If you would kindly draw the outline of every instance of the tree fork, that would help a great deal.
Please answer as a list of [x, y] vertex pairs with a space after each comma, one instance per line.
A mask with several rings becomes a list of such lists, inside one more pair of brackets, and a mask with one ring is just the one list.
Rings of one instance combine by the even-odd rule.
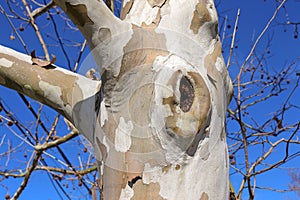
[[225, 127], [225, 113], [232, 94], [232, 85], [221, 52], [221, 45], [218, 34], [218, 23], [217, 14], [212, 0], [192, 0], [188, 1], [170, 0], [139, 0], [123, 1], [121, 20], [115, 17], [104, 2], [95, 0], [86, 1], [82, 0], [55, 0], [56, 5], [60, 6], [81, 31], [91, 48], [101, 74], [101, 81], [94, 81], [58, 68], [48, 69], [32, 64], [29, 58], [24, 59], [17, 53], [2, 47], [0, 49], [0, 83], [49, 105], [70, 120], [88, 139], [93, 144], [103, 185], [103, 199], [229, 199], [229, 171]]

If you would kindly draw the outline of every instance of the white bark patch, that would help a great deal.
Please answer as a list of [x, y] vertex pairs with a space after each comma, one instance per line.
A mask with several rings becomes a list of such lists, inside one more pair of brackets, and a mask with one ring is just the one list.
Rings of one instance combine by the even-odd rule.
[[217, 70], [222, 73], [224, 73], [222, 72], [227, 69], [223, 68], [225, 67], [225, 64], [223, 59], [219, 57], [218, 57], [215, 65]]
[[22, 60], [26, 62], [31, 64], [32, 63], [31, 61], [31, 57], [25, 54], [21, 53], [9, 48], [5, 47], [1, 45], [0, 46], [0, 53], [8, 55], [16, 58], [20, 60]]
[[103, 145], [105, 145], [107, 153], [109, 152], [110, 148], [109, 144], [106, 138], [106, 136], [104, 136], [103, 139], [102, 143], [103, 141]]
[[194, 120], [188, 120], [184, 118], [178, 118], [176, 122], [176, 126], [179, 127], [181, 127], [184, 132], [186, 136], [192, 135], [192, 134], [197, 132], [198, 123], [199, 123], [198, 121]]
[[[212, 42], [210, 26], [204, 26], [200, 27], [198, 34], [194, 34], [190, 27], [190, 23], [194, 15], [195, 8], [199, 0], [190, 0], [188, 1], [170, 1], [168, 5], [161, 8], [161, 19], [159, 24], [156, 30], [157, 33], [163, 33], [166, 37], [166, 44], [168, 51], [181, 56], [195, 67], [202, 68], [203, 64], [203, 60], [205, 56], [208, 52], [207, 49]], [[211, 17], [214, 19], [214, 16]]]
[[62, 92], [60, 87], [52, 85], [46, 82], [42, 81], [39, 82], [39, 87], [43, 90], [45, 98], [48, 99], [54, 103], [63, 107], [64, 104], [61, 98]]
[[168, 58], [169, 57], [171, 56], [169, 55], [165, 57], [163, 56], [157, 56], [154, 62], [153, 61], [152, 69], [156, 72], [161, 71], [159, 70], [163, 69], [164, 65], [164, 62], [166, 62]]
[[[152, 8], [148, 1], [140, 1], [138, 2], [134, 2], [129, 14], [126, 16], [125, 20], [139, 26], [141, 26], [143, 22], [144, 23], [147, 25], [150, 25], [156, 19], [159, 8], [157, 7]], [[127, 4], [122, 4], [125, 5]], [[131, 14], [132, 13], [134, 14]]]
[[78, 80], [76, 82], [79, 86], [81, 89], [81, 91], [83, 95], [83, 99], [85, 99], [91, 97], [93, 95], [98, 91], [95, 91], [99, 88], [98, 85], [102, 83], [98, 81], [92, 81], [89, 79], [84, 77], [78, 76]]
[[154, 165], [153, 169], [149, 163], [146, 163], [144, 167], [142, 178], [143, 183], [147, 184], [154, 183], [158, 182], [162, 174], [162, 170], [161, 167], [155, 166]]
[[226, 143], [219, 140], [219, 144], [210, 152], [212, 154], [205, 160], [202, 159], [203, 154], [207, 149], [201, 147], [196, 153], [194, 157], [189, 160], [187, 165], [181, 166], [181, 168], [177, 170], [175, 166], [173, 166], [165, 173], [163, 173], [159, 180], [160, 190], [159, 194], [165, 199], [181, 200], [182, 199], [199, 199], [203, 191], [208, 194], [209, 199], [228, 199], [228, 168], [225, 167], [224, 163], [226, 162], [224, 154], [224, 148], [226, 145]]
[[[78, 75], [70, 71], [63, 68], [57, 67], [54, 69], [52, 69], [63, 73], [64, 73], [68, 75], [74, 76], [78, 77], [76, 76]], [[54, 66], [56, 65], [51, 64]]]
[[217, 13], [216, 9], [214, 5], [214, 1], [213, 0], [209, 0], [207, 4], [206, 5], [208, 12], [209, 12], [212, 19], [212, 21], [216, 21], [218, 20]]
[[134, 190], [127, 185], [126, 186], [125, 188], [121, 190], [120, 200], [130, 200], [134, 195]]
[[103, 100], [100, 105], [100, 122], [101, 128], [104, 124], [106, 119], [107, 121], [108, 119], [108, 115], [105, 105], [104, 100]]
[[131, 121], [129, 121], [126, 123], [124, 118], [122, 117], [121, 117], [117, 128], [115, 134], [115, 147], [116, 151], [123, 152], [124, 152], [128, 151], [131, 145], [131, 133], [133, 129], [133, 125]]
[[11, 61], [6, 59], [7, 58], [0, 58], [0, 65], [4, 67], [8, 67], [6, 68], [12, 67], [12, 66], [14, 62]]

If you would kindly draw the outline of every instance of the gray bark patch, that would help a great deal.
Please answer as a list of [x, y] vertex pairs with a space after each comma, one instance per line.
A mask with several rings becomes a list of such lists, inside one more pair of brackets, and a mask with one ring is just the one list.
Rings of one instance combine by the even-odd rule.
[[93, 25], [95, 23], [89, 18], [86, 6], [84, 4], [72, 5], [68, 2], [66, 2], [67, 12], [68, 12], [71, 17], [72, 15], [72, 20], [76, 22], [76, 24], [81, 25], [79, 26], [84, 26], [85, 24], [89, 24]]
[[98, 33], [98, 37], [101, 42], [105, 44], [108, 44], [111, 40], [111, 32], [109, 28], [107, 28], [103, 27], [99, 29]]
[[186, 76], [183, 76], [180, 81], [180, 89], [179, 87], [180, 95], [180, 107], [183, 112], [188, 112], [190, 109], [193, 103], [195, 95], [194, 96], [194, 91], [193, 87], [191, 83]]

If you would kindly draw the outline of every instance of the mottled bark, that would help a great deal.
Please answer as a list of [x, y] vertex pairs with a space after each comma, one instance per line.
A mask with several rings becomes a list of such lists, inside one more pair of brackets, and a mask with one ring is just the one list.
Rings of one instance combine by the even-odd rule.
[[[96, 114], [92, 115], [95, 113], [96, 106], [95, 102], [99, 97], [99, 93], [101, 85], [101, 81], [94, 81], [82, 76], [52, 65], [44, 66], [40, 66], [32, 63], [30, 56], [20, 53], [6, 47], [0, 45], [0, 84], [6, 87], [10, 88], [26, 95], [51, 107], [64, 116], [73, 123], [79, 125], [76, 127], [83, 131], [81, 127], [85, 123], [89, 129], [85, 129], [84, 132], [91, 133], [95, 133], [89, 121], [95, 121]], [[88, 120], [82, 120], [83, 118]]]
[[[13, 88], [25, 93], [51, 106], [72, 120], [77, 128], [91, 141], [94, 146], [101, 176], [103, 179], [104, 199], [229, 199], [229, 171], [225, 127], [225, 112], [233, 90], [221, 52], [221, 45], [218, 35], [218, 23], [216, 11], [212, 0], [135, 0], [123, 1], [122, 20], [116, 18], [102, 1], [93, 0], [87, 1], [81, 0], [57, 1], [56, 2], [79, 28], [88, 42], [101, 72], [103, 98], [97, 98], [99, 82], [81, 82], [78, 87], [75, 83], [80, 76], [66, 73], [62, 76], [69, 76], [70, 82], [66, 85], [56, 85], [48, 80], [52, 73], [61, 74], [61, 70], [40, 68], [36, 75], [37, 81], [35, 90], [42, 91], [33, 95], [25, 89], [26, 84], [31, 85], [31, 79]], [[8, 78], [10, 73], [2, 69], [17, 67], [8, 63], [15, 61], [0, 54], [5, 59], [0, 68], [0, 83], [11, 88], [9, 80], [16, 81], [14, 77]], [[55, 88], [55, 93], [44, 92], [38, 85], [42, 81]], [[90, 92], [82, 97], [86, 84], [91, 84]], [[75, 89], [64, 93], [64, 88], [80, 88], [79, 92]], [[71, 104], [68, 96], [76, 97], [75, 103]], [[16, 73], [22, 73], [23, 69], [16, 68]], [[53, 96], [62, 101], [58, 102], [52, 100]], [[40, 78], [39, 73], [44, 75]], [[70, 104], [71, 109], [66, 107]], [[98, 114], [97, 106], [100, 110]]]

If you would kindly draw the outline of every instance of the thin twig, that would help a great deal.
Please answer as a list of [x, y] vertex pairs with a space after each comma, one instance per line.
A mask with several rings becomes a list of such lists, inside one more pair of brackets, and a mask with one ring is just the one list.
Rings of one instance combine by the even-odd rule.
[[32, 12], [32, 16], [34, 19], [43, 14], [46, 12], [55, 5], [55, 4], [54, 0], [51, 0], [48, 4], [42, 7], [38, 8], [33, 11]]
[[42, 153], [43, 152], [36, 152], [36, 154], [32, 163], [31, 167], [26, 171], [26, 175], [25, 175], [24, 179], [19, 187], [15, 193], [12, 198], [12, 200], [14, 200], [18, 199], [18, 198], [24, 190], [27, 185], [28, 182], [31, 175], [35, 168], [38, 163], [38, 161]]
[[41, 104], [38, 110], [38, 115], [36, 116], [38, 116], [36, 121], [35, 136], [35, 140], [37, 145], [39, 141], [38, 134], [38, 128], [41, 121], [41, 117], [40, 119], [41, 115], [41, 113], [43, 106], [43, 104]]
[[[41, 166], [39, 165], [34, 168], [34, 171], [43, 171], [60, 173], [64, 175], [76, 175], [74, 176], [80, 175], [82, 176], [90, 173], [94, 171], [97, 171], [97, 166], [95, 165], [89, 168], [83, 169], [84, 170], [79, 170], [75, 173], [73, 170], [69, 170], [61, 168], [52, 167], [46, 166]], [[6, 172], [8, 171], [0, 171], [0, 175], [7, 177], [20, 178], [25, 177], [26, 175], [26, 171], [24, 172], [21, 170], [13, 170], [13, 171]]]
[[48, 142], [52, 136], [55, 131], [56, 128], [59, 120], [60, 114], [58, 114], [55, 118], [50, 131], [49, 132], [49, 133], [45, 141]]
[[65, 46], [63, 42], [61, 37], [60, 37], [57, 25], [52, 15], [49, 12], [49, 16], [52, 22], [53, 27], [54, 31], [55, 34], [57, 39], [62, 51], [65, 58], [67, 62], [68, 69], [71, 71], [72, 70], [71, 67], [71, 62], [69, 58], [68, 54], [65, 48]]
[[231, 59], [233, 52], [235, 40], [236, 32], [238, 28], [238, 23], [240, 15], [240, 9], [238, 9], [235, 23], [233, 32], [232, 39], [231, 43], [229, 56], [227, 62], [227, 67], [228, 69], [231, 63]]
[[85, 39], [83, 43], [77, 59], [73, 69], [74, 72], [76, 72], [78, 68], [80, 60], [81, 60], [82, 55], [87, 43], [87, 39], [86, 41]]
[[56, 147], [61, 144], [74, 138], [75, 137], [77, 137], [79, 133], [78, 130], [74, 129], [76, 130], [74, 130], [70, 133], [61, 138], [58, 139], [54, 141], [42, 144], [39, 144], [34, 147], [35, 150], [39, 152], [40, 151], [44, 151], [50, 148], [55, 147]]
[[26, 52], [26, 54], [30, 55], [29, 54], [29, 51], [25, 43], [20, 35], [16, 29], [14, 25], [3, 8], [0, 4], [0, 9], [3, 13], [8, 21], [11, 27], [19, 40], [24, 48]]
[[225, 38], [227, 25], [227, 21], [228, 19], [226, 14], [224, 21], [224, 24], [222, 36], [221, 43], [223, 44]]
[[265, 33], [269, 28], [272, 22], [273, 22], [277, 15], [279, 11], [284, 4], [287, 0], [283, 0], [279, 6], [278, 6], [270, 19], [260, 34], [257, 38], [252, 47], [248, 55], [244, 61], [240, 69], [240, 74], [242, 73], [243, 69], [249, 60], [253, 53], [256, 48], [257, 45]]
[[246, 128], [243, 124], [241, 110], [242, 112], [241, 103], [241, 76], [243, 72], [243, 70], [245, 66], [253, 54], [254, 50], [255, 50], [257, 45], [265, 33], [266, 32], [277, 15], [277, 14], [286, 1], [287, 0], [283, 0], [279, 6], [276, 9], [273, 15], [257, 38], [248, 55], [242, 65], [239, 72], [238, 77], [237, 75], [238, 89], [237, 99], [238, 115], [239, 115], [238, 122], [239, 123], [243, 139], [244, 154], [245, 158], [246, 175], [243, 180], [240, 187], [238, 194], [238, 199], [242, 198], [241, 197], [241, 194], [244, 187], [245, 182], [247, 181], [248, 185], [249, 197], [250, 195], [249, 199], [253, 199], [254, 197], [253, 191], [252, 191], [249, 168], [249, 156], [247, 143]]
[[41, 44], [44, 51], [46, 60], [49, 61], [50, 61], [50, 58], [48, 50], [43, 38], [41, 34], [37, 25], [36, 24], [29, 7], [28, 2], [27, 4], [26, 0], [22, 0], [23, 3], [28, 14], [30, 21], [31, 24], [34, 29], [39, 40]]

